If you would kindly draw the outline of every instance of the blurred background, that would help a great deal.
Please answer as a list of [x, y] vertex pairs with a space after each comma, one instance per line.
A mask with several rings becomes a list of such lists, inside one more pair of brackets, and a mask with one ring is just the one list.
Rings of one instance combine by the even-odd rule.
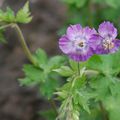
[[[119, 15], [120, 7], [120, 0], [30, 0], [30, 7], [33, 18], [32, 23], [25, 25], [20, 25], [27, 43], [31, 51], [34, 52], [38, 48], [43, 48], [47, 52], [50, 57], [56, 54], [61, 54], [58, 45], [58, 39], [60, 35], [64, 34], [66, 29], [68, 25], [73, 24], [79, 23], [83, 25], [83, 26], [88, 25], [97, 28], [99, 24], [103, 21], [108, 20], [113, 22], [118, 29], [120, 28], [120, 13]], [[8, 42], [8, 44], [0, 45], [0, 120], [44, 120], [41, 115], [39, 117], [38, 111], [46, 109], [50, 107], [49, 103], [41, 98], [36, 89], [37, 88], [32, 88], [20, 87], [18, 82], [18, 78], [23, 77], [23, 73], [21, 69], [24, 63], [28, 62], [23, 52], [19, 43], [16, 39], [18, 39], [14, 30], [8, 28], [5, 33], [5, 38]], [[26, 0], [0, 0], [0, 8], [5, 10], [7, 6], [11, 7], [15, 12], [25, 4]]]

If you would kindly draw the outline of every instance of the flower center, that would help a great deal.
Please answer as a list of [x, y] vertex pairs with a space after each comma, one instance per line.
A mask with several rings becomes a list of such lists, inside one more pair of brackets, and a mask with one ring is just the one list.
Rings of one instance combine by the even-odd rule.
[[81, 42], [79, 43], [78, 44], [79, 47], [84, 47], [84, 42]]
[[110, 40], [106, 40], [104, 41], [103, 42], [103, 48], [104, 46], [105, 50], [107, 49], [111, 50], [110, 49], [114, 48], [114, 43]]

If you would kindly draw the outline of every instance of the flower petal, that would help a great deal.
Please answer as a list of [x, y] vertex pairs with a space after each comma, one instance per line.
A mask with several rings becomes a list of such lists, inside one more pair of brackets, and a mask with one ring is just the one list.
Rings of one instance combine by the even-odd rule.
[[76, 52], [74, 53], [70, 53], [69, 56], [72, 60], [79, 62], [80, 61], [85, 61], [89, 59], [93, 54], [92, 48], [91, 50], [89, 47], [88, 51], [85, 51], [87, 52], [83, 54], [81, 51], [81, 53], [77, 52], [79, 53]]
[[82, 34], [82, 26], [79, 24], [75, 24], [77, 25], [72, 25], [69, 27], [68, 27], [67, 31], [67, 35], [70, 40], [75, 40], [75, 37], [79, 35], [80, 34]]
[[110, 38], [115, 39], [117, 35], [117, 30], [112, 23], [108, 22], [104, 22], [100, 24], [99, 27], [98, 31], [101, 36], [104, 37], [112, 37]]
[[68, 39], [66, 35], [63, 35], [59, 40], [59, 46], [62, 51], [66, 54], [71, 53], [69, 52], [73, 51], [74, 47], [72, 46], [72, 42]]
[[96, 34], [92, 35], [92, 36], [89, 42], [90, 47], [93, 49], [95, 55], [96, 54], [106, 54], [110, 51], [109, 50], [105, 50], [103, 46], [103, 39], [100, 35]]
[[90, 27], [86, 27], [84, 28], [83, 29], [83, 33], [86, 39], [90, 39], [93, 34], [97, 34], [96, 30], [93, 28], [92, 30]]
[[99, 47], [97, 46], [101, 46], [102, 42], [102, 38], [103, 39], [100, 35], [96, 34], [93, 34], [90, 39], [88, 43], [89, 44], [92, 49], [93, 47], [93, 50], [95, 50]]

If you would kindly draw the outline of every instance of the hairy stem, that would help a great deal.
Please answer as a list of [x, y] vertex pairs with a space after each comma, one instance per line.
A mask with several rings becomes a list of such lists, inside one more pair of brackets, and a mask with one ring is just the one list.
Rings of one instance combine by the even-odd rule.
[[108, 116], [104, 107], [101, 100], [100, 102], [99, 100], [99, 105], [102, 113], [103, 115], [103, 119], [105, 120], [109, 120]]
[[19, 37], [20, 42], [23, 49], [27, 57], [30, 61], [32, 64], [36, 65], [36, 62], [31, 53], [26, 43], [22, 32], [20, 28], [17, 24], [13, 24], [13, 26], [15, 29]]
[[30, 61], [32, 64], [36, 65], [37, 64], [30, 51], [26, 43], [22, 32], [20, 28], [17, 24], [13, 23], [9, 23], [11, 24], [7, 24], [0, 27], [0, 29], [4, 29], [10, 27], [15, 28], [16, 31], [19, 37], [20, 42], [23, 49], [27, 57]]
[[9, 23], [11, 24], [2, 25], [0, 28], [0, 30], [3, 29], [10, 27], [12, 27], [13, 23]]

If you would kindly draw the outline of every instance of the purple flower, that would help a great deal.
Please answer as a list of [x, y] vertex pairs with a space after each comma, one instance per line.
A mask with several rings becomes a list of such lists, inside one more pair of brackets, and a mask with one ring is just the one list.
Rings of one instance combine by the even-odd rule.
[[90, 41], [93, 41], [89, 44], [94, 44], [94, 50], [96, 54], [105, 54], [112, 53], [116, 52], [119, 48], [120, 44], [120, 40], [117, 40], [116, 38], [117, 34], [117, 30], [112, 23], [108, 22], [104, 22], [100, 24], [98, 30], [98, 34], [93, 35], [92, 39], [91, 37], [92, 40]]
[[89, 42], [91, 41], [90, 37], [91, 39], [92, 34], [96, 34], [96, 33], [95, 29], [92, 29], [88, 27], [82, 28], [83, 27], [79, 24], [75, 24], [77, 25], [72, 25], [69, 27], [68, 28], [66, 34], [62, 36], [59, 40], [59, 45], [60, 49], [72, 59], [76, 61], [85, 61], [93, 55], [92, 44], [90, 46]]

